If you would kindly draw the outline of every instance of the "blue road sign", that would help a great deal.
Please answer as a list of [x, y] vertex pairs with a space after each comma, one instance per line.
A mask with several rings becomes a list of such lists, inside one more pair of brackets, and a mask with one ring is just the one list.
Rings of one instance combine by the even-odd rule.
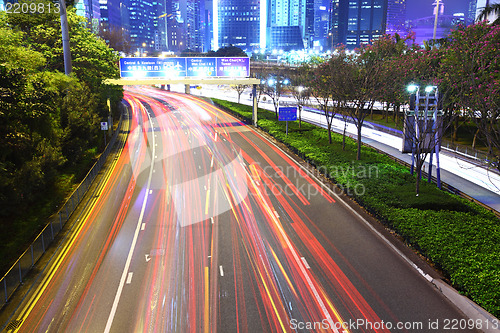
[[278, 117], [279, 121], [296, 121], [297, 119], [297, 108], [296, 106], [294, 107], [280, 107], [278, 111], [279, 112]]
[[130, 58], [120, 58], [120, 74], [121, 78], [147, 79], [148, 78], [160, 78], [175, 79], [189, 77], [249, 77], [250, 71], [250, 63], [249, 58], [242, 57], [224, 58], [192, 57], [154, 58], [156, 57], [130, 57]]
[[187, 77], [212, 77], [216, 76], [216, 62], [215, 58], [205, 58], [199, 57], [201, 58], [186, 58], [187, 70]]

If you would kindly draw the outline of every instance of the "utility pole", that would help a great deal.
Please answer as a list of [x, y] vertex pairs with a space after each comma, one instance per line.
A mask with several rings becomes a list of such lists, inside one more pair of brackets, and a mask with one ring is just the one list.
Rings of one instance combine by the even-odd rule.
[[65, 0], [59, 0], [60, 8], [60, 18], [61, 22], [62, 40], [63, 48], [64, 66], [66, 75], [70, 75], [72, 71], [72, 65], [70, 48], [69, 37], [69, 31], [67, 15]]

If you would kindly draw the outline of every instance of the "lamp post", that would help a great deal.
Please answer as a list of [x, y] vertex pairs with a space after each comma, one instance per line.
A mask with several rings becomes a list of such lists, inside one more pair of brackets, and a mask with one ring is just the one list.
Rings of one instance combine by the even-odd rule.
[[[412, 107], [412, 102], [414, 103], [414, 107], [415, 127], [415, 136], [418, 137], [418, 118], [417, 113], [418, 115], [418, 109], [419, 93], [420, 87], [415, 84], [411, 84], [407, 87], [407, 91], [410, 92], [410, 111]], [[411, 159], [411, 167], [410, 171], [413, 176], [414, 170], [414, 160], [415, 156], [414, 153], [415, 147], [415, 143], [413, 139], [412, 138]], [[413, 95], [415, 95], [414, 99]]]

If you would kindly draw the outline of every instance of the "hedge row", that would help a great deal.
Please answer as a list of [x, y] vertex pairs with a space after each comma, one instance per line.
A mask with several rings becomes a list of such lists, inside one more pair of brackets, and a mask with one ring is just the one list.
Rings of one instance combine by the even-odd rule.
[[[345, 150], [342, 150], [342, 136], [334, 133], [332, 145], [328, 143], [327, 130], [305, 123], [299, 129], [298, 122], [289, 122], [289, 135], [285, 136], [285, 123], [276, 120], [274, 112], [259, 109], [259, 127], [285, 144], [294, 152], [317, 167], [363, 206], [400, 235], [411, 245], [443, 271], [454, 287], [497, 317], [500, 317], [500, 221], [490, 212], [478, 205], [456, 196], [440, 190], [432, 184], [422, 182], [419, 196], [415, 197], [415, 177], [410, 174], [408, 168], [403, 166], [367, 147], [362, 148], [362, 161], [356, 161], [356, 142], [348, 137]], [[221, 100], [213, 99], [220, 107], [236, 115], [247, 122], [251, 121], [252, 107]]]

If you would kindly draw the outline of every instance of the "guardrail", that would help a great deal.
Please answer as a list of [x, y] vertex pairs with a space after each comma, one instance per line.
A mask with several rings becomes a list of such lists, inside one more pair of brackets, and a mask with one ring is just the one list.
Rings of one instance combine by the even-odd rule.
[[23, 280], [36, 263], [44, 253], [57, 234], [64, 226], [71, 216], [85, 195], [92, 183], [104, 164], [114, 145], [122, 125], [123, 112], [122, 111], [118, 126], [104, 151], [83, 180], [78, 187], [67, 200], [58, 213], [52, 216], [46, 225], [31, 244], [17, 260], [0, 280], [0, 285], [4, 295], [3, 299], [6, 304], [12, 295], [23, 282]]
[[[441, 149], [448, 151], [448, 152], [456, 154], [480, 166], [485, 167], [494, 166], [490, 170], [496, 173], [500, 173], [496, 169], [496, 165], [492, 165], [490, 158], [487, 153], [468, 146], [457, 144], [445, 139], [442, 139]], [[364, 121], [364, 126], [368, 126], [382, 132], [402, 138], [404, 133], [400, 130], [379, 124], [368, 121]], [[321, 115], [325, 115], [323, 111], [310, 106], [304, 106], [303, 112], [307, 112]], [[336, 113], [335, 118], [341, 121], [344, 121], [343, 116]], [[347, 117], [347, 122], [353, 124], [353, 120], [349, 117]], [[296, 105], [296, 103], [284, 103], [287, 104], [292, 104]]]

